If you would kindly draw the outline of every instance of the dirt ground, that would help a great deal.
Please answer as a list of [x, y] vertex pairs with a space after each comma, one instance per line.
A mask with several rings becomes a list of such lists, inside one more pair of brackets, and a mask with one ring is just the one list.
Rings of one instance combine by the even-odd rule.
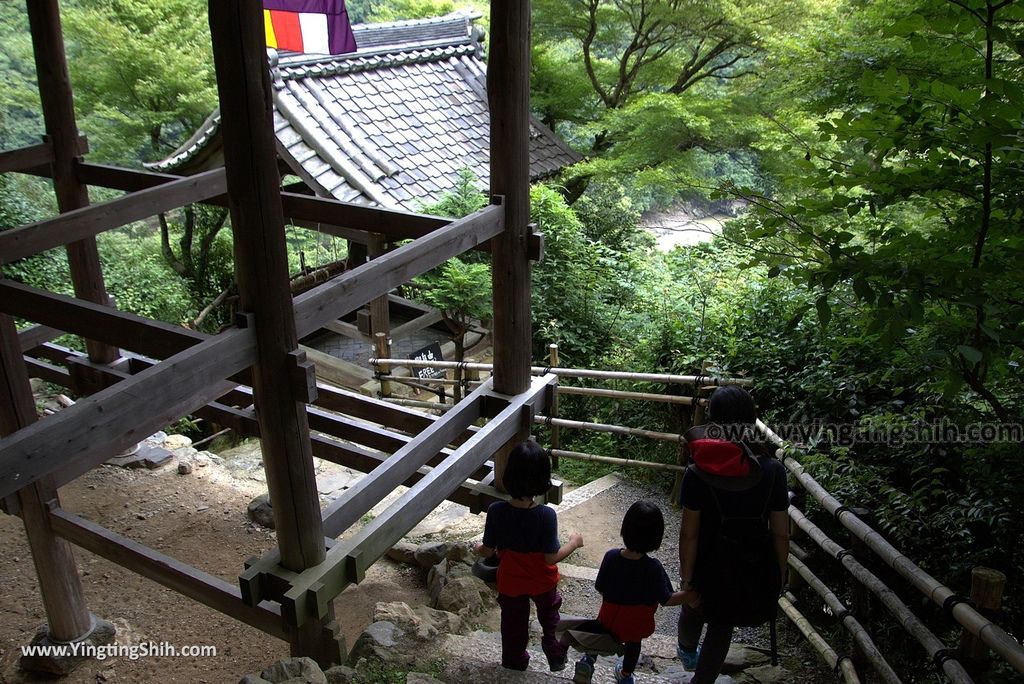
[[[153, 471], [101, 466], [61, 490], [62, 504], [66, 509], [157, 550], [234, 583], [246, 559], [274, 546], [273, 531], [256, 526], [246, 518], [247, 503], [265, 489], [257, 482], [238, 478], [217, 463], [180, 476], [173, 462]], [[98, 616], [116, 623], [119, 643], [167, 642], [175, 646], [210, 645], [217, 647], [216, 657], [178, 657], [116, 658], [87, 662], [63, 681], [75, 684], [103, 682], [193, 682], [217, 684], [238, 681], [244, 673], [257, 671], [289, 653], [287, 644], [180, 595], [77, 547], [75, 551], [89, 608]], [[16, 669], [21, 646], [28, 644], [36, 628], [45, 620], [33, 566], [20, 519], [0, 514], [0, 576], [4, 586], [0, 609], [0, 683], [36, 681]], [[416, 606], [425, 600], [424, 577], [420, 570], [383, 561], [373, 566], [365, 582], [344, 592], [334, 604], [344, 633], [351, 641], [368, 625], [377, 601], [403, 601]]]

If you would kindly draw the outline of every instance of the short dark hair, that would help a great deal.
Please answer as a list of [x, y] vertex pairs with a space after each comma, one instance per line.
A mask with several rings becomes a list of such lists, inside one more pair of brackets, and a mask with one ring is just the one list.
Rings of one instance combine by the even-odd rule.
[[508, 494], [514, 498], [532, 497], [546, 493], [551, 486], [551, 464], [548, 456], [540, 445], [536, 441], [528, 440], [519, 444], [510, 452], [502, 478], [502, 482]]
[[634, 503], [627, 511], [623, 519], [620, 532], [624, 545], [628, 550], [640, 553], [647, 553], [657, 550], [661, 545], [664, 533], [664, 519], [661, 509], [650, 501], [642, 500]]
[[726, 438], [735, 441], [743, 438], [739, 434], [739, 428], [755, 425], [757, 418], [756, 407], [752, 396], [744, 389], [736, 385], [728, 385], [717, 388], [712, 394], [708, 404], [709, 421], [724, 428], [731, 428], [730, 433]]

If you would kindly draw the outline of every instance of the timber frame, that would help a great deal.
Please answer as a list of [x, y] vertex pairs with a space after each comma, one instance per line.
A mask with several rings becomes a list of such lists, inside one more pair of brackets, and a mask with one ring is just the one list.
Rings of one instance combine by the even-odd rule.
[[[87, 142], [77, 132], [57, 0], [27, 0], [46, 131], [41, 144], [0, 153], [0, 172], [22, 172], [53, 178], [60, 215], [0, 234], [0, 265], [59, 246], [67, 249], [76, 297], [59, 295], [0, 278], [0, 498], [5, 512], [22, 516], [35, 562], [52, 639], [66, 643], [85, 638], [91, 626], [70, 544], [75, 544], [291, 644], [291, 651], [330, 665], [345, 658], [344, 640], [334, 621], [333, 599], [446, 497], [479, 511], [500, 497], [501, 456], [551, 404], [556, 376], [530, 376], [530, 258], [538, 259], [542, 240], [529, 226], [528, 98], [530, 2], [521, 0], [492, 0], [488, 80], [491, 117], [491, 205], [460, 220], [370, 208], [281, 191], [270, 109], [270, 90], [261, 5], [253, 0], [210, 0], [209, 13], [224, 135], [225, 167], [187, 178], [86, 163]], [[192, 413], [261, 439], [277, 532], [277, 549], [245, 562], [237, 587], [62, 509], [57, 489], [171, 422]], [[490, 250], [493, 262], [495, 375], [440, 419], [319, 383], [297, 340], [469, 249]], [[241, 311], [233, 328], [213, 336], [115, 310], [105, 288], [94, 237], [103, 232], [196, 201], [230, 208]], [[373, 235], [410, 242], [293, 298], [289, 294], [284, 218], [342, 236]], [[319, 509], [313, 455], [369, 473], [324, 512]], [[68, 387], [84, 398], [59, 414], [38, 421], [29, 381], [31, 376]], [[340, 543], [333, 540], [401, 484], [410, 488], [355, 536]], [[126, 191], [125, 196], [90, 205], [88, 185]], [[65, 332], [83, 337], [89, 353], [78, 353], [52, 342]], [[17, 332], [14, 317], [36, 324]], [[556, 483], [548, 499], [561, 497]]]

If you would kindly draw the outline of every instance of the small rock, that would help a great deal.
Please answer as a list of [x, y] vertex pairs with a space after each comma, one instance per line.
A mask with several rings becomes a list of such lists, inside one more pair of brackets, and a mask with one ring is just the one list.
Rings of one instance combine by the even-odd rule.
[[789, 682], [793, 679], [792, 674], [780, 666], [762, 665], [764, 666], [755, 667], [744, 670], [743, 674], [749, 677], [760, 684], [778, 684], [784, 682]]
[[353, 684], [356, 680], [356, 671], [352, 668], [345, 665], [341, 665], [330, 668], [324, 672], [329, 684]]
[[721, 671], [727, 674], [767, 664], [770, 660], [770, 656], [762, 651], [752, 648], [744, 644], [736, 643], [731, 644], [725, 661], [723, 664]]
[[417, 564], [415, 556], [417, 548], [415, 545], [407, 542], [400, 541], [391, 548], [386, 554], [388, 558], [397, 562], [405, 564], [413, 565]]
[[269, 498], [269, 493], [265, 493], [253, 499], [249, 504], [247, 508], [247, 516], [254, 522], [264, 527], [272, 529], [275, 527], [272, 505]]
[[196, 508], [196, 512], [201, 512], [209, 509], [211, 507], [208, 505], [201, 505]]
[[460, 542], [452, 545], [449, 549], [446, 556], [447, 560], [455, 562], [463, 562], [472, 565], [477, 558], [473, 552], [473, 544], [470, 542]]
[[139, 520], [146, 520], [147, 518], [148, 517], [144, 514], [140, 514], [142, 513], [138, 514], [137, 513], [136, 518]]
[[172, 451], [179, 448], [190, 447], [193, 441], [188, 437], [183, 435], [176, 434], [174, 435], [170, 435], [165, 438], [162, 445], [164, 448]]
[[447, 558], [449, 546], [443, 542], [434, 542], [421, 545], [417, 547], [414, 553], [415, 560], [422, 568], [427, 569], [431, 568]]
[[193, 459], [197, 467], [204, 467], [208, 466], [211, 461], [211, 454], [208, 452], [198, 452]]
[[178, 463], [177, 470], [178, 474], [182, 475], [186, 475], [192, 473], [193, 469], [193, 465], [187, 461], [181, 461]]

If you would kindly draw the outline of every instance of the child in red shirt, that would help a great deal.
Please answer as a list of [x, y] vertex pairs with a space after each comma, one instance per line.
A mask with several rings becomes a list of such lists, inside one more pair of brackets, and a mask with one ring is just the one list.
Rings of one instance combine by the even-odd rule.
[[[681, 591], [674, 592], [670, 581], [660, 561], [647, 555], [660, 547], [664, 532], [664, 521], [662, 511], [650, 501], [638, 501], [631, 506], [624, 517], [620, 531], [625, 548], [610, 549], [604, 556], [595, 584], [603, 599], [597, 620], [580, 626], [580, 631], [607, 633], [624, 646], [624, 658], [619, 661], [615, 669], [616, 682], [620, 684], [634, 684], [633, 672], [639, 659], [642, 640], [655, 632], [654, 615], [659, 605], [668, 606], [678, 605], [695, 597]], [[587, 653], [577, 662], [573, 682], [583, 684], [590, 683], [594, 670], [595, 655]]]
[[503, 476], [503, 484], [510, 497], [509, 501], [496, 502], [488, 508], [483, 539], [475, 550], [478, 555], [488, 558], [496, 554], [500, 560], [497, 572], [498, 602], [501, 608], [502, 667], [526, 671], [529, 661], [527, 650], [530, 601], [536, 606], [538, 619], [543, 629], [542, 646], [552, 672], [565, 669], [567, 648], [555, 637], [562, 600], [557, 590], [559, 576], [556, 564], [583, 545], [582, 535], [575, 533], [571, 535], [567, 544], [560, 547], [557, 532], [557, 518], [553, 508], [535, 503], [535, 497], [547, 492], [550, 486], [550, 461], [537, 442], [527, 441], [515, 447], [510, 454]]

